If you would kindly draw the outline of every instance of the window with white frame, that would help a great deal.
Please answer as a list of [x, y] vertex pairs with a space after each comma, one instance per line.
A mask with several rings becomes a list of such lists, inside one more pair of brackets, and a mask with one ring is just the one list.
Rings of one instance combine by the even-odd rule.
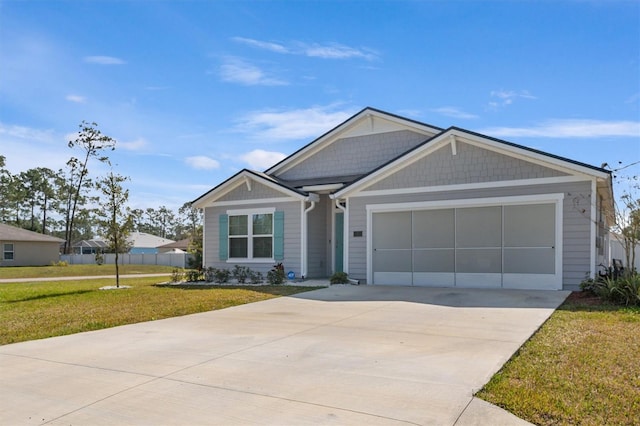
[[4, 243], [3, 246], [3, 260], [8, 261], [10, 261], [14, 260], [14, 244], [12, 243]]
[[269, 260], [273, 259], [273, 216], [274, 209], [269, 210], [253, 211], [241, 210], [228, 212], [228, 229], [229, 259], [236, 259], [258, 260], [262, 259]]

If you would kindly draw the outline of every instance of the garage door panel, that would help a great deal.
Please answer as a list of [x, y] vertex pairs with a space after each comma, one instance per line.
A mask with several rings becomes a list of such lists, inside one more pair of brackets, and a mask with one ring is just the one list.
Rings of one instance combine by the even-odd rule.
[[502, 260], [501, 249], [497, 248], [492, 249], [466, 249], [456, 250], [456, 272], [465, 273], [502, 273], [502, 268], [501, 264]]
[[531, 274], [555, 274], [555, 249], [551, 248], [504, 248], [504, 273]]
[[411, 212], [388, 212], [384, 213], [378, 213], [374, 216], [373, 223], [373, 239], [374, 249], [410, 249], [412, 237], [411, 218]]
[[411, 250], [392, 250], [376, 249], [373, 254], [373, 258], [374, 272], [412, 272], [412, 263]]
[[502, 243], [502, 211], [500, 206], [494, 207], [461, 208], [456, 210], [456, 247], [463, 248], [494, 247], [500, 247]]
[[561, 282], [557, 279], [555, 275], [547, 274], [521, 274], [505, 273], [503, 276], [503, 288], [530, 290], [557, 290], [561, 288]]
[[412, 272], [374, 272], [374, 283], [378, 284], [391, 285], [400, 285], [409, 286], [413, 285]]
[[414, 272], [413, 277], [413, 286], [436, 287], [455, 287], [455, 273], [440, 273], [418, 272]]
[[455, 252], [453, 248], [449, 249], [414, 250], [413, 251], [413, 268], [414, 272], [442, 272], [451, 273], [455, 272]]
[[558, 267], [556, 220], [557, 202], [547, 202], [538, 204], [444, 208], [372, 213], [372, 278], [374, 283], [448, 287], [488, 288], [557, 289], [562, 288], [562, 268]]
[[473, 288], [498, 288], [502, 287], [502, 274], [457, 273], [456, 274], [456, 287]]
[[536, 204], [534, 205], [517, 205], [504, 207], [504, 243], [505, 247], [550, 247], [555, 245], [555, 204]]
[[413, 248], [454, 248], [455, 223], [455, 218], [454, 209], [440, 209], [436, 210], [413, 211]]

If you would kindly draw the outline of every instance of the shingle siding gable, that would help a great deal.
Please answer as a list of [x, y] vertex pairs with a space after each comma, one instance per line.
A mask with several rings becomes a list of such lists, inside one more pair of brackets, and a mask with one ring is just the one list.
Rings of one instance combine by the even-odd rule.
[[261, 184], [255, 181], [251, 181], [251, 191], [244, 182], [226, 194], [216, 200], [217, 201], [240, 201], [260, 199], [275, 198], [286, 197], [286, 195], [281, 192]]
[[383, 164], [420, 144], [427, 138], [425, 135], [406, 130], [375, 134], [342, 138], [308, 158], [302, 161], [294, 167], [278, 175], [279, 178], [286, 180], [296, 180], [322, 177], [366, 174]]
[[452, 154], [451, 145], [446, 145], [420, 160], [409, 165], [388, 177], [370, 186], [366, 190], [400, 189], [410, 187], [422, 187], [510, 180], [566, 176], [563, 172], [485, 149], [469, 144], [457, 142], [456, 156]]

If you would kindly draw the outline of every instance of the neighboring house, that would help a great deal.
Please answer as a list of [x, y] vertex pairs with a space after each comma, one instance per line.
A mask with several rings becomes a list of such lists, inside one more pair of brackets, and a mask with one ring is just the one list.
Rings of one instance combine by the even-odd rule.
[[73, 254], [95, 254], [98, 252], [103, 253], [107, 252], [108, 248], [108, 244], [106, 241], [99, 239], [92, 239], [88, 240], [83, 240], [76, 242], [72, 244], [72, 250]]
[[0, 261], [0, 266], [35, 266], [48, 265], [59, 260], [60, 243], [65, 241], [59, 238], [34, 232], [4, 224], [0, 224], [0, 247], [2, 250]]
[[188, 239], [183, 239], [178, 241], [177, 241], [157, 247], [159, 253], [187, 253], [190, 240]]
[[172, 240], [141, 232], [132, 232], [128, 238], [128, 243], [131, 245], [130, 254], [155, 254], [159, 253], [159, 247], [176, 241]]
[[600, 263], [608, 259], [608, 232], [614, 202], [610, 171], [459, 128], [443, 129], [370, 108], [365, 109], [262, 173], [244, 169], [196, 199], [193, 205], [204, 210], [203, 266], [221, 268], [244, 265], [264, 273], [276, 262], [282, 262], [286, 272], [291, 271], [298, 277], [324, 277], [341, 270], [363, 283], [370, 284], [577, 290], [585, 275], [594, 276]]

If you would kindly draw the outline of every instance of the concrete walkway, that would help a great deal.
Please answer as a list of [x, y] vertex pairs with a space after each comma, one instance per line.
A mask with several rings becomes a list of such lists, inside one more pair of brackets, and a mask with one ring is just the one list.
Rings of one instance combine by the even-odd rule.
[[0, 346], [0, 424], [110, 425], [119, 424], [153, 425], [340, 424], [394, 425], [399, 424], [466, 425], [509, 425], [528, 424], [520, 419], [473, 396], [547, 318], [569, 293], [550, 291], [472, 290], [342, 285], [228, 309], [36, 341]]

